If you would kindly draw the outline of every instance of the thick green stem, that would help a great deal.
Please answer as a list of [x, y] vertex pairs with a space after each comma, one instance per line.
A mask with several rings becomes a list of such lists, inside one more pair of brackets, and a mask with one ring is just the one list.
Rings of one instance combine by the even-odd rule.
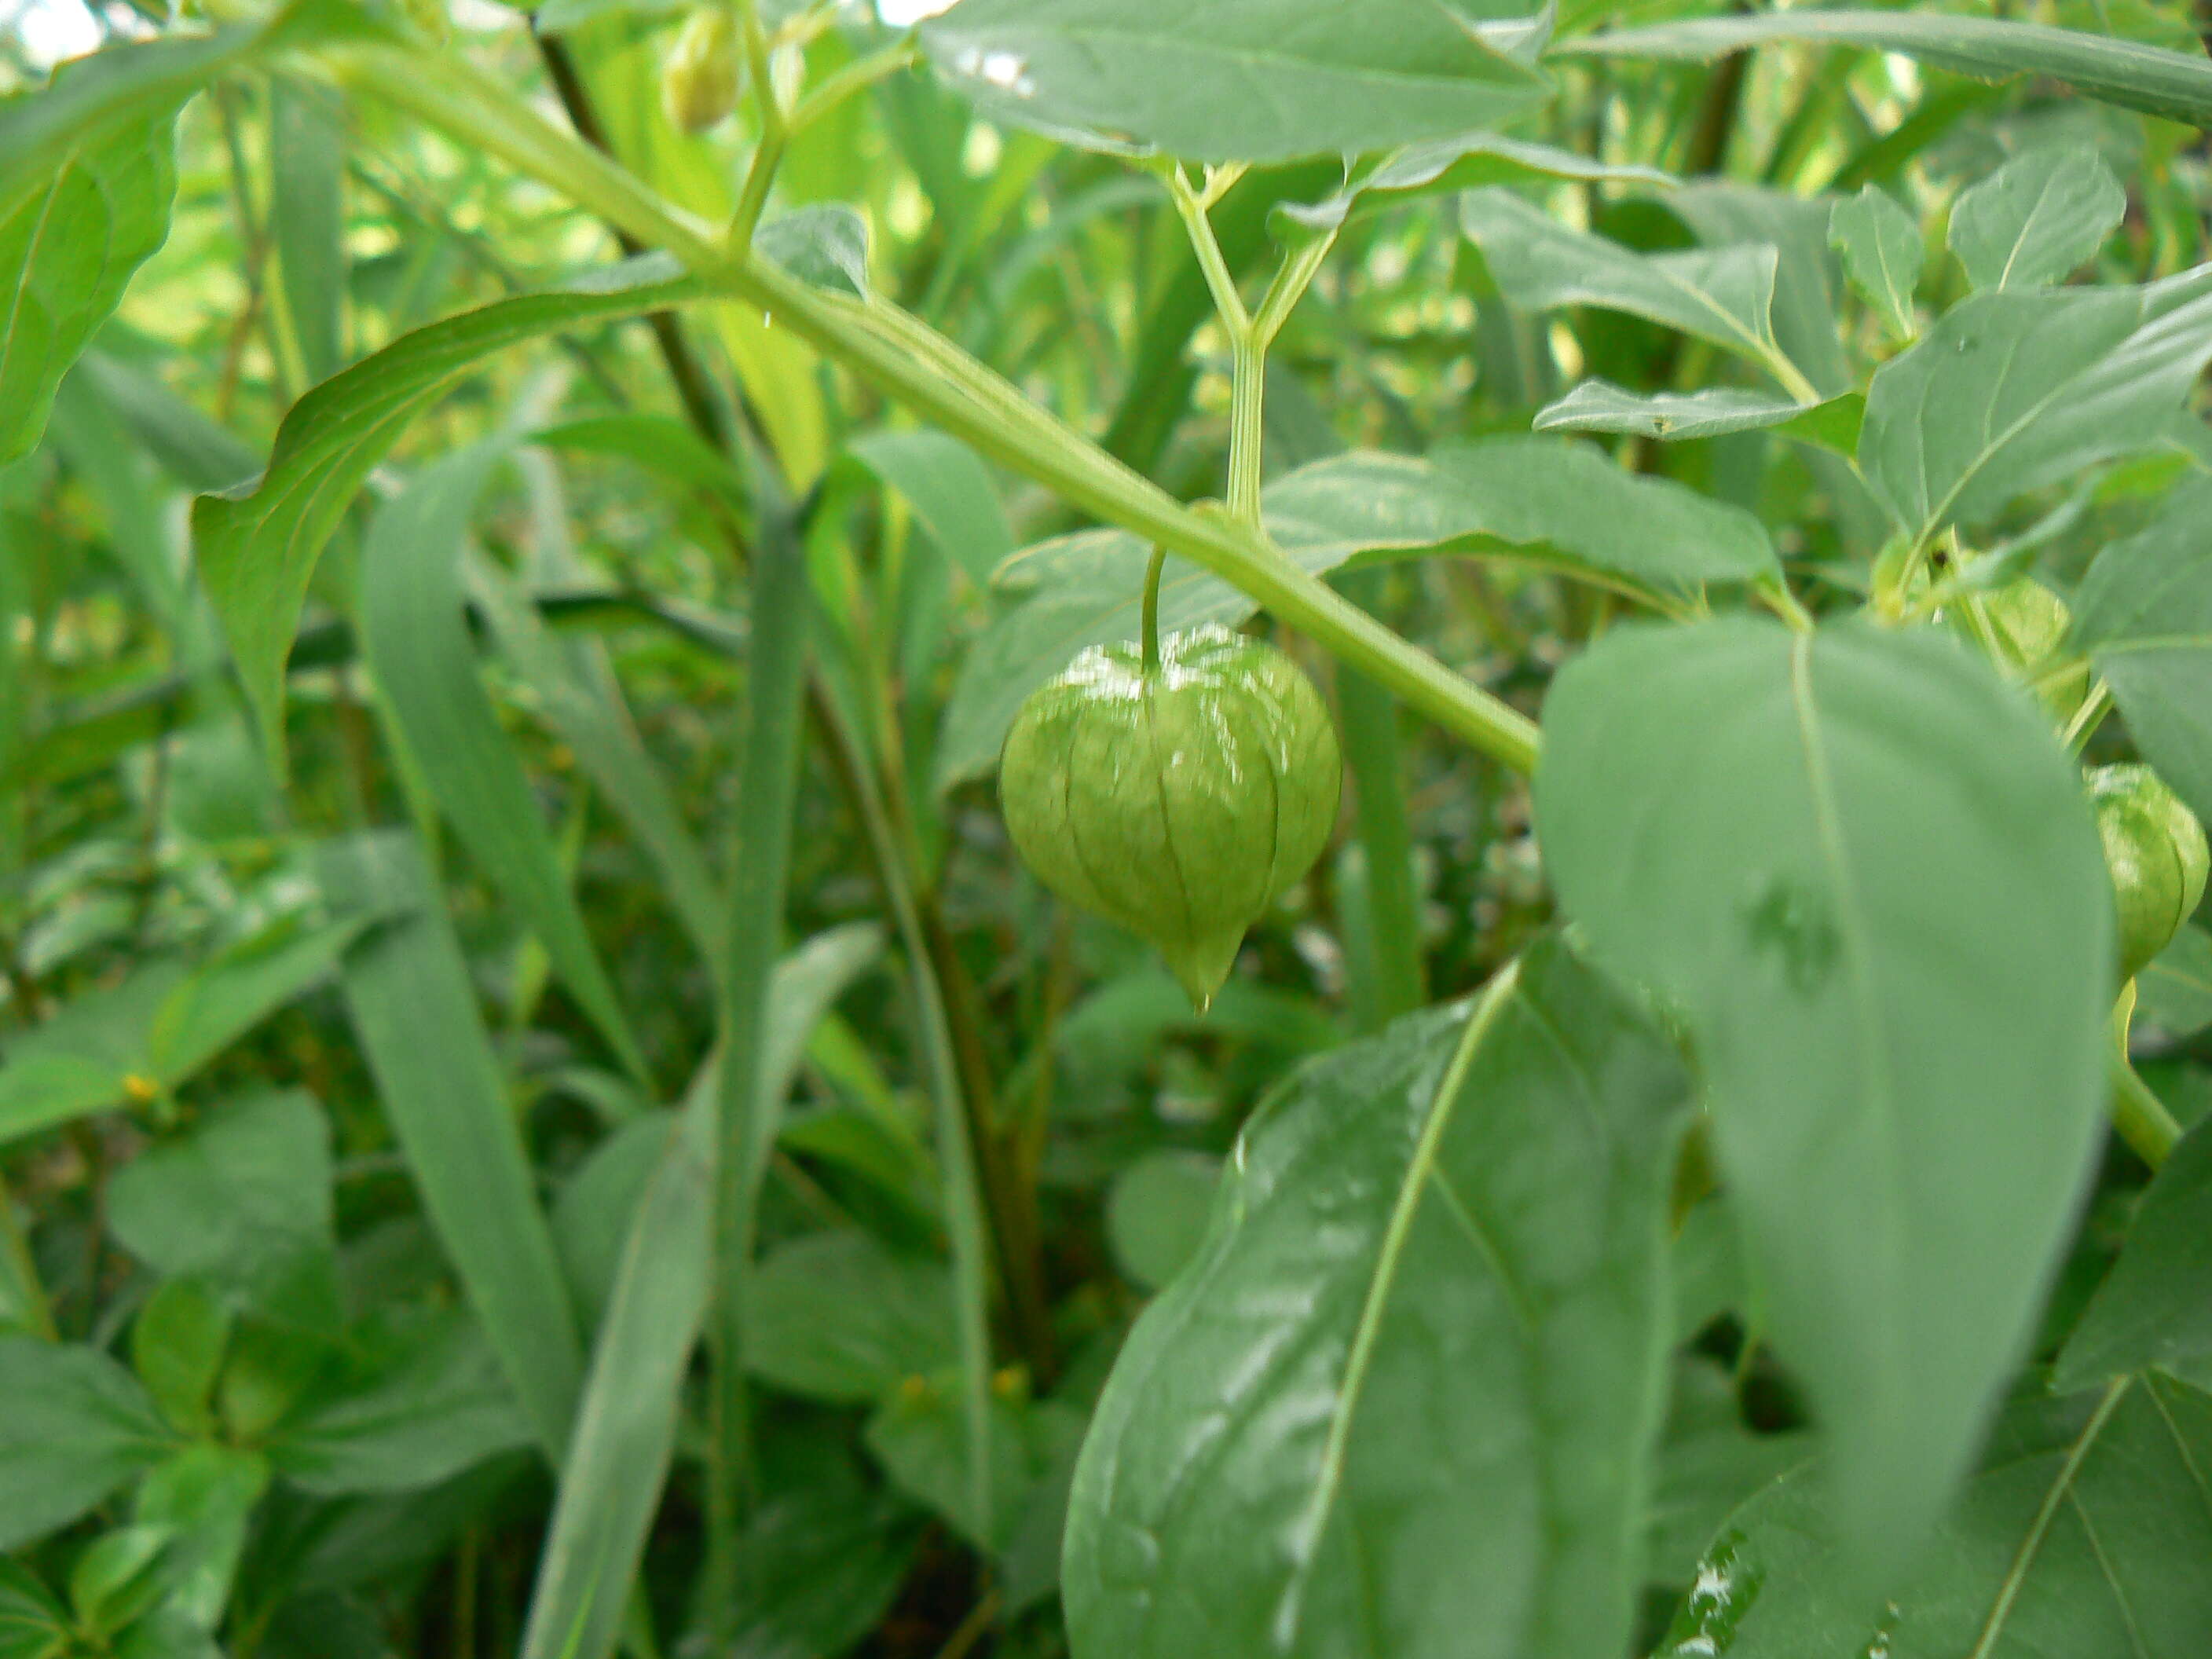
[[2112, 1114], [2113, 1125], [2122, 1139], [2153, 1170], [2160, 1169], [2184, 1133], [2178, 1122], [2122, 1053], [2115, 1055], [2111, 1064]]
[[733, 260], [708, 230], [660, 199], [629, 173], [544, 121], [501, 83], [455, 58], [426, 58], [380, 47], [358, 48], [333, 59], [342, 77], [549, 185], [641, 240], [667, 248], [720, 290], [755, 306], [834, 359], [990, 458], [1056, 492], [1072, 505], [1186, 558], [1218, 576], [1454, 734], [1519, 772], [1533, 771], [1540, 744], [1535, 723], [1361, 612], [1249, 528], [1187, 507], [1027, 400], [1014, 386], [917, 319], [891, 306], [819, 290], [759, 259]]
[[1144, 584], [1141, 604], [1141, 635], [1143, 667], [1148, 675], [1157, 672], [1161, 664], [1158, 623], [1158, 592], [1166, 556], [1164, 548], [1156, 547], [1152, 555]]
[[1229, 513], [1240, 524], [1259, 530], [1262, 524], [1261, 507], [1264, 437], [1264, 404], [1267, 349], [1249, 330], [1236, 341], [1233, 352], [1232, 410], [1227, 495]]

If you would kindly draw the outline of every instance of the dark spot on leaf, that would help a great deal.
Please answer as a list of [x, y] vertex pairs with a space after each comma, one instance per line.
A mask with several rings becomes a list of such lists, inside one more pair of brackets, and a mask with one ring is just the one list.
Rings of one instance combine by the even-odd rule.
[[1820, 992], [1830, 975], [1838, 944], [1838, 933], [1824, 896], [1793, 877], [1776, 877], [1746, 913], [1747, 929], [1753, 953], [1778, 958], [1785, 983], [1798, 994], [1809, 997]]

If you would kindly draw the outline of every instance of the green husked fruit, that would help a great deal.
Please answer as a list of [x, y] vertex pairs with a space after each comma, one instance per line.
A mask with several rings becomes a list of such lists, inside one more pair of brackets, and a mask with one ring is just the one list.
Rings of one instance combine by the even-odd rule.
[[727, 4], [712, 3], [694, 12], [686, 21], [663, 66], [662, 89], [664, 106], [672, 123], [685, 132], [704, 133], [730, 115], [736, 107], [741, 87], [741, 61], [736, 21]]
[[1332, 833], [1340, 796], [1342, 763], [1328, 712], [1315, 687], [1283, 653], [1216, 626], [1164, 637], [1158, 666], [1148, 672], [1136, 645], [1091, 648], [1022, 705], [1002, 750], [1000, 794], [1009, 831], [1025, 863], [1059, 896], [1125, 927], [1156, 945], [1201, 1012], [1227, 975], [1247, 929], [1314, 864]]
[[2090, 775], [2091, 793], [2117, 897], [2122, 977], [2130, 980], [2158, 956], [2194, 911], [2203, 895], [2211, 858], [2203, 827], [2147, 765], [2121, 765], [2102, 768]]

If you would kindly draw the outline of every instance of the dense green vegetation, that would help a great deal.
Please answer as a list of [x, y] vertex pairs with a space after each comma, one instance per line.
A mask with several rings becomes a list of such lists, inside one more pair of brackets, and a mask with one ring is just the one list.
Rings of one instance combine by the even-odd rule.
[[39, 4], [0, 43], [0, 1659], [2202, 1659], [2212, 1644], [2212, 933], [2200, 924], [2212, 781], [2212, 62], [2186, 9], [2151, 0], [1714, 14], [1672, 0], [965, 0], [955, 8], [782, 0], [298, 1]]

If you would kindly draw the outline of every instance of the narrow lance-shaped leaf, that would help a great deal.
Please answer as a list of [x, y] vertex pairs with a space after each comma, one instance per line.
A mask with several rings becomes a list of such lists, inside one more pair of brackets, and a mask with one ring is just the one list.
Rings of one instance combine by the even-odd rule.
[[444, 459], [423, 471], [377, 513], [362, 551], [362, 618], [366, 649], [380, 693], [395, 714], [413, 764], [483, 872], [516, 908], [547, 951], [552, 967], [635, 1079], [649, 1074], [616, 991], [599, 958], [526, 776], [482, 685], [466, 620], [459, 569], [465, 534], [484, 483], [507, 449], [504, 440], [493, 440]]
[[2212, 1396], [2157, 1373], [2063, 1399], [2029, 1396], [2015, 1401], [1994, 1433], [1987, 1458], [1955, 1507], [1899, 1577], [1869, 1596], [1823, 1513], [1820, 1467], [1798, 1469], [1737, 1510], [1705, 1558], [1693, 1590], [1656, 1659], [1808, 1659], [1808, 1656], [1876, 1654], [1896, 1659], [2196, 1658], [2212, 1648]]
[[1560, 673], [1549, 696], [1534, 803], [1546, 864], [1562, 905], [1606, 961], [1649, 984], [1680, 1016], [1703, 1069], [1720, 1158], [1778, 1352], [1807, 1378], [1830, 1444], [1843, 1534], [1863, 1563], [1893, 1566], [1941, 1511], [2021, 1349], [2085, 1180], [2101, 1115], [2112, 951], [2110, 885], [2076, 775], [2032, 702], [1945, 636], [1848, 624], [1814, 635], [1741, 617], [1684, 629], [1620, 629]]
[[1923, 538], [1950, 523], [1969, 526], [1985, 521], [2020, 493], [2063, 483], [2083, 466], [2167, 441], [2173, 416], [2212, 354], [2212, 265], [2142, 289], [1983, 294], [1970, 298], [1943, 318], [1920, 343], [1877, 371], [1869, 391], [1858, 457], [1869, 481], [1907, 533]]
[[500, 301], [410, 333], [312, 391], [293, 407], [279, 431], [267, 472], [240, 494], [203, 496], [193, 505], [192, 528], [198, 565], [256, 711], [269, 754], [281, 761], [284, 667], [316, 561], [356, 492], [422, 410], [495, 350], [563, 329], [646, 313], [699, 298], [703, 289], [664, 258], [647, 256], [562, 291]]
[[1562, 1659], [1623, 1651], [1641, 1572], [1640, 1528], [1665, 1395], [1664, 1211], [1688, 1085], [1670, 1050], [1618, 994], [1556, 942], [1541, 943], [1473, 1006], [1414, 1016], [1302, 1072], [1255, 1118], [1231, 1166], [1199, 1256], [1138, 1322], [1102, 1399], [1075, 1478], [1063, 1576], [1077, 1659], [1178, 1659], [1194, 1654], [1376, 1659]]
[[1948, 239], [1977, 289], [2035, 289], [2057, 283], [2090, 258], [2125, 216], [2127, 193], [2094, 149], [2051, 145], [2027, 150], [1962, 193], [1953, 209]]
[[1669, 60], [1706, 60], [1751, 47], [1783, 42], [1842, 46], [1893, 52], [1954, 72], [1991, 81], [2035, 74], [2065, 82], [2088, 95], [2142, 112], [2202, 126], [2212, 125], [2212, 63], [2203, 57], [2108, 36], [1992, 18], [1910, 10], [1826, 10], [1810, 8], [1735, 17], [1698, 18], [1635, 29], [1615, 30], [1558, 44], [1557, 52]]
[[583, 1366], [574, 1315], [499, 1065], [480, 1019], [466, 963], [411, 836], [389, 831], [331, 845], [320, 858], [321, 883], [338, 900], [400, 914], [356, 945], [345, 963], [343, 983], [353, 1024], [435, 1235], [452, 1261], [544, 1452], [557, 1463], [565, 1447]]
[[[1486, 127], [1547, 95], [1548, 83], [1516, 52], [1526, 41], [1491, 33], [1462, 11], [1425, 0], [1364, 0], [1358, 9], [1243, 0], [1194, 8], [1177, 0], [969, 0], [922, 27], [922, 44], [940, 73], [992, 117], [1109, 150], [1154, 149], [1191, 161], [1265, 162], [1308, 155], [1358, 154]], [[1512, 17], [1522, 33], [1539, 18]]]

